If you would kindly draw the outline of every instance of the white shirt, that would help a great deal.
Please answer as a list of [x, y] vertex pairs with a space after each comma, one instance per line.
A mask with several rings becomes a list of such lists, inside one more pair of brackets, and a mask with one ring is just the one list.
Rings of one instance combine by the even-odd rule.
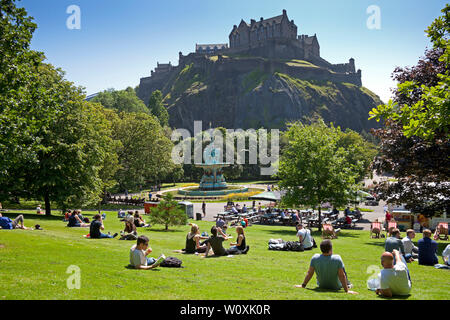
[[448, 257], [446, 258], [450, 259], [450, 244], [448, 245], [447, 246], [442, 253], [443, 258], [444, 257]]
[[147, 261], [144, 250], [140, 250], [136, 249], [136, 245], [137, 246], [135, 243], [130, 249], [130, 264], [134, 266], [140, 265], [145, 266], [147, 266]]
[[402, 262], [398, 261], [393, 268], [389, 269], [385, 269], [381, 270], [380, 289], [390, 289], [393, 295], [409, 295], [411, 288], [411, 283], [408, 277], [407, 269], [406, 265]]
[[408, 238], [407, 236], [402, 239], [403, 247], [404, 245], [405, 254], [411, 254], [412, 252], [414, 247], [415, 247], [412, 241], [409, 237]]
[[302, 236], [302, 242], [304, 246], [304, 248], [309, 248], [313, 245], [311, 240], [310, 231], [307, 229], [301, 228], [297, 233], [297, 237]]

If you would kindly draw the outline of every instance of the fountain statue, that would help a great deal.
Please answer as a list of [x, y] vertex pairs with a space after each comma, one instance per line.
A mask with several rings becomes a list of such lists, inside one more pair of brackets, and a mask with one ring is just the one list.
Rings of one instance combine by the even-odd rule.
[[221, 149], [213, 147], [213, 143], [212, 143], [206, 147], [203, 153], [203, 156], [206, 162], [195, 166], [200, 167], [204, 169], [204, 173], [202, 177], [200, 182], [199, 189], [204, 191], [207, 190], [219, 190], [227, 188], [227, 184], [224, 177], [222, 168], [229, 166], [229, 164], [220, 162], [221, 154]]

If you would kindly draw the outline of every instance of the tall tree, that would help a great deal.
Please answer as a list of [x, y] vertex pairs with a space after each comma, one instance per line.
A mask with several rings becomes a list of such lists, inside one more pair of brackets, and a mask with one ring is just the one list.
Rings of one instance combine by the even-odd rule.
[[18, 9], [13, 1], [1, 0], [0, 12], [0, 151], [2, 155], [0, 161], [0, 200], [20, 196], [45, 200], [46, 214], [51, 214], [51, 200], [63, 205], [68, 202], [84, 203], [97, 198], [103, 183], [98, 173], [106, 157], [111, 156], [108, 152], [111, 142], [108, 122], [97, 106], [85, 102], [83, 91], [64, 79], [64, 73], [50, 65], [43, 63], [44, 55], [29, 49], [29, 44], [36, 26], [24, 9]]
[[162, 94], [160, 90], [155, 90], [150, 97], [148, 107], [151, 113], [152, 114], [156, 117], [157, 117], [162, 127], [163, 126], [168, 126], [169, 122], [169, 115], [167, 109], [164, 107], [163, 102], [163, 98]]
[[418, 64], [411, 68], [395, 68], [393, 78], [399, 83], [394, 92], [394, 99], [387, 104], [379, 106], [370, 113], [371, 118], [384, 121], [384, 127], [374, 131], [375, 135], [381, 139], [381, 154], [372, 165], [379, 173], [390, 172], [397, 178], [396, 182], [386, 182], [378, 185], [377, 189], [388, 202], [407, 205], [410, 209], [422, 212], [430, 216], [438, 212], [450, 209], [450, 148], [449, 131], [450, 95], [449, 58], [450, 4], [443, 9], [443, 15], [437, 18], [427, 30], [428, 35], [433, 43], [433, 48], [425, 51], [425, 56], [419, 60]]
[[135, 112], [149, 113], [149, 110], [145, 104], [138, 98], [134, 89], [130, 87], [124, 90], [119, 90], [109, 89], [101, 92], [90, 101], [95, 102], [102, 104], [106, 108], [115, 110], [119, 112], [125, 111], [126, 112]]
[[119, 159], [119, 169], [115, 175], [121, 189], [131, 189], [149, 182], [153, 182], [160, 181], [181, 167], [174, 164], [171, 158], [171, 153], [173, 146], [172, 141], [166, 136], [164, 131], [160, 124], [154, 116], [142, 113], [130, 113], [122, 112], [116, 117], [112, 118], [113, 124], [113, 139], [120, 141], [122, 146], [118, 149]]
[[357, 179], [361, 169], [361, 163], [349, 163], [346, 149], [338, 145], [341, 133], [339, 128], [329, 127], [321, 120], [310, 125], [304, 125], [298, 122], [291, 124], [286, 134], [289, 141], [280, 158], [278, 176], [280, 180], [279, 185], [281, 189], [286, 191], [282, 201], [287, 205], [307, 205], [319, 210], [319, 232], [321, 229], [321, 204], [329, 202], [336, 206], [343, 205], [349, 202], [351, 194], [355, 191]]

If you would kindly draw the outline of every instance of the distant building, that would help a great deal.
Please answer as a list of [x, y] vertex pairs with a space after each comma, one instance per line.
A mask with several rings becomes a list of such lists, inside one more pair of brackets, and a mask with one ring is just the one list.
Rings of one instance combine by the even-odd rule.
[[214, 54], [221, 50], [229, 49], [228, 48], [228, 44], [196, 44], [196, 47], [195, 52], [197, 53], [210, 54]]
[[169, 72], [174, 68], [171, 64], [171, 62], [170, 62], [167, 64], [161, 64], [158, 62], [157, 61], [157, 66], [154, 71], [151, 71], [151, 75], [154, 76], [152, 75], [164, 74]]
[[251, 20], [249, 25], [242, 19], [238, 27], [235, 24], [229, 36], [230, 48], [235, 52], [241, 50], [246, 50], [261, 47], [267, 45], [274, 46], [277, 40], [282, 41], [300, 49], [303, 55], [298, 58], [308, 58], [312, 56], [320, 57], [320, 47], [316, 35], [312, 36], [303, 35], [297, 36], [297, 27], [293, 20], [289, 20], [285, 9], [281, 15], [267, 19], [261, 17], [259, 21]]

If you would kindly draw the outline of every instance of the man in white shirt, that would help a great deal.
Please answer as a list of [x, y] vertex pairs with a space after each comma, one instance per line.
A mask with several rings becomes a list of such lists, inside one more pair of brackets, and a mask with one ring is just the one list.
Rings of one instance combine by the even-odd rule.
[[297, 237], [299, 238], [299, 242], [303, 244], [305, 250], [311, 250], [313, 246], [312, 239], [311, 240], [310, 230], [303, 228], [303, 227], [302, 223], [297, 223], [296, 227], [297, 229]]
[[415, 231], [411, 229], [407, 229], [407, 236], [402, 239], [402, 242], [404, 247], [405, 253], [405, 257], [406, 261], [413, 261], [413, 259], [418, 259], [418, 249], [414, 244], [412, 240], [413, 239], [415, 238]]
[[[406, 265], [401, 258], [398, 250], [394, 249], [393, 254], [386, 252], [381, 256], [381, 263], [384, 268], [381, 272], [380, 287], [376, 290], [376, 294], [387, 297], [391, 297], [395, 295], [409, 295], [411, 290], [411, 282], [409, 277], [408, 270]], [[394, 264], [394, 257], [396, 262], [394, 266]]]
[[151, 253], [152, 249], [149, 246], [149, 239], [145, 236], [139, 236], [137, 240], [137, 244], [132, 246], [130, 249], [130, 265], [137, 269], [142, 269], [146, 270], [151, 269], [158, 267], [165, 257], [162, 253], [158, 259], [152, 258], [151, 257], [147, 258], [147, 255]]
[[442, 253], [443, 261], [444, 259], [444, 264], [448, 265], [449, 267], [450, 265], [450, 244], [448, 245], [447, 246]]

